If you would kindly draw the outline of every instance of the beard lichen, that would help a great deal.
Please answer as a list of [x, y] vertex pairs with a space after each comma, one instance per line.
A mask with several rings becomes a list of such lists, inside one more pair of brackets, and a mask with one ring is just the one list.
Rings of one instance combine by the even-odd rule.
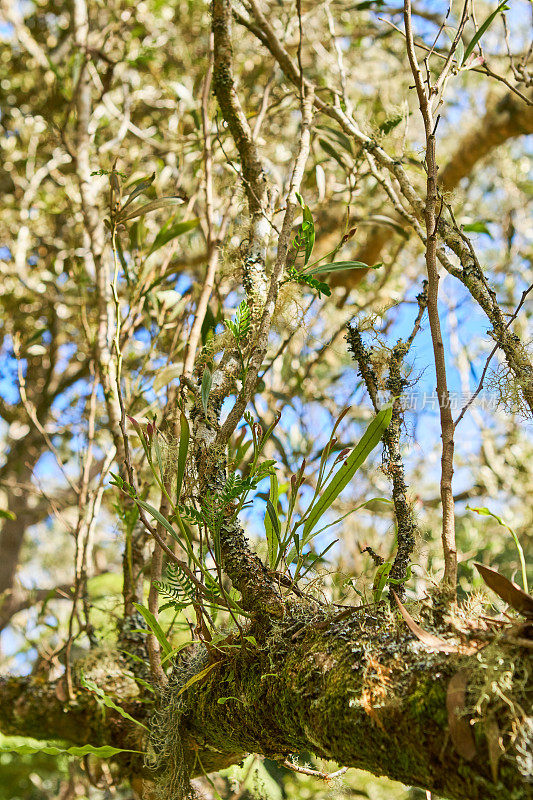
[[159, 690], [158, 704], [150, 722], [150, 744], [146, 759], [146, 766], [155, 773], [156, 779], [153, 797], [157, 800], [186, 800], [197, 796], [190, 780], [190, 776], [193, 766], [189, 761], [190, 757], [185, 751], [183, 744], [182, 719], [187, 706], [184, 696], [179, 694], [180, 689], [207, 665], [208, 653], [202, 646], [195, 646], [186, 654], [180, 656], [176, 661], [167, 685]]
[[464, 712], [479, 725], [489, 742], [492, 728], [496, 725], [498, 744], [498, 759], [515, 762], [521, 774], [532, 783], [533, 777], [531, 752], [533, 744], [533, 715], [531, 711], [531, 685], [533, 674], [531, 658], [527, 652], [520, 648], [505, 646], [497, 638], [476, 655], [477, 667], [468, 678], [468, 700]]

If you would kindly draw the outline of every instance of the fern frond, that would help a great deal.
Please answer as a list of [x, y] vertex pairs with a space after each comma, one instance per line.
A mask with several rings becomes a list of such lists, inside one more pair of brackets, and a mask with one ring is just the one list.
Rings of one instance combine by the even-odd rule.
[[243, 300], [240, 305], [236, 313], [235, 323], [238, 334], [237, 338], [240, 340], [245, 338], [249, 332], [251, 324], [251, 317], [250, 310], [245, 299]]
[[184, 608], [196, 599], [196, 594], [194, 586], [190, 579], [184, 574], [176, 564], [169, 564], [167, 568], [166, 581], [155, 581], [153, 582], [159, 593], [166, 597], [175, 607]]

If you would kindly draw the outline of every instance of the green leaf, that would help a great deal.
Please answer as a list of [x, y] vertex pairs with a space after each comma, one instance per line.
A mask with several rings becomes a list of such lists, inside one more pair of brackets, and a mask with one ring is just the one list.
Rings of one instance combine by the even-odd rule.
[[323, 150], [330, 156], [346, 171], [347, 167], [343, 159], [341, 153], [340, 155], [328, 140], [319, 137], [318, 141]]
[[114, 703], [112, 699], [106, 695], [104, 691], [95, 683], [87, 678], [82, 674], [80, 682], [82, 686], [97, 695], [98, 700], [105, 706], [114, 710], [119, 713], [122, 717], [143, 728], [148, 731], [147, 726], [135, 719], [123, 709]]
[[0, 752], [15, 753], [22, 755], [41, 753], [52, 755], [59, 755], [66, 754], [78, 757], [82, 757], [88, 755], [94, 755], [101, 758], [109, 758], [119, 753], [125, 752], [138, 753], [141, 751], [117, 748], [110, 746], [95, 746], [91, 745], [77, 746], [66, 748], [43, 744], [35, 744], [13, 745], [5, 744], [0, 744]]
[[179, 222], [173, 225], [169, 223], [163, 226], [156, 236], [156, 237], [147, 255], [149, 256], [175, 238], [193, 229], [199, 225], [199, 218], [195, 218], [190, 220]]
[[135, 503], [145, 510], [149, 512], [152, 516], [155, 519], [167, 530], [175, 541], [181, 543], [179, 536], [170, 523], [156, 508], [144, 501], [137, 498], [133, 498]]
[[339, 144], [353, 157], [353, 150], [352, 143], [349, 137], [341, 131], [332, 126], [324, 125], [322, 126], [318, 126], [320, 130], [327, 132], [331, 136], [336, 139]]
[[216, 326], [216, 320], [212, 310], [208, 304], [205, 314], [201, 329], [201, 337], [202, 345], [205, 345], [208, 339], [213, 336]]
[[526, 563], [523, 549], [521, 544], [515, 531], [497, 515], [492, 512], [486, 507], [472, 507], [467, 504], [466, 508], [480, 515], [489, 516], [496, 520], [499, 524], [507, 529], [510, 533], [513, 539], [518, 552], [521, 567], [523, 587], [525, 592], [528, 593], [528, 585]]
[[358, 444], [346, 459], [340, 468], [330, 481], [304, 523], [304, 544], [308, 541], [308, 537], [322, 516], [352, 479], [356, 472], [379, 442], [392, 417], [392, 406], [388, 406], [380, 411], [371, 422]]
[[144, 205], [131, 212], [125, 216], [119, 215], [117, 218], [119, 222], [126, 222], [139, 217], [144, 216], [152, 211], [162, 208], [166, 208], [181, 204], [185, 201], [178, 197], [166, 197], [151, 202]]
[[172, 648], [160, 625], [148, 608], [139, 603], [133, 603], [134, 606], [139, 612], [158, 641], [165, 655], [169, 655], [172, 651]]
[[221, 697], [217, 699], [217, 704], [223, 705], [226, 703], [231, 700], [234, 701], [243, 703], [245, 702], [236, 697], [229, 696], [227, 697]]
[[388, 581], [388, 577], [392, 567], [392, 562], [387, 561], [379, 566], [376, 571], [373, 583], [373, 595], [374, 603], [378, 603], [380, 600], [384, 589]]
[[311, 276], [317, 274], [348, 270], [353, 269], [376, 269], [382, 266], [381, 262], [371, 266], [362, 262], [356, 261], [340, 261], [336, 262], [331, 262], [313, 267], [302, 272], [301, 274], [305, 276]]
[[268, 559], [268, 563], [272, 568], [276, 563], [278, 550], [281, 542], [281, 528], [277, 511], [278, 495], [278, 484], [276, 475], [270, 475], [271, 486], [269, 498], [266, 505], [265, 525], [265, 529], [267, 541]]
[[162, 658], [161, 663], [162, 665], [167, 661], [172, 658], [180, 652], [187, 647], [188, 647], [193, 643], [190, 641], [186, 641], [173, 650], [168, 654], [167, 654]]
[[220, 662], [217, 661], [199, 672], [186, 682], [181, 688], [175, 696], [178, 697], [189, 688], [197, 682], [209, 674]]
[[303, 209], [303, 219], [306, 224], [307, 222], [309, 227], [305, 228], [305, 258], [304, 263], [306, 264], [309, 262], [313, 249], [315, 241], [315, 229], [313, 217], [309, 208], [306, 204]]
[[482, 24], [475, 34], [470, 42], [465, 49], [461, 65], [464, 65], [483, 35], [496, 17], [501, 11], [508, 9], [507, 0], [503, 0], [498, 6], [495, 11], [490, 14]]
[[201, 390], [201, 400], [204, 413], [207, 417], [209, 395], [210, 395], [212, 384], [212, 374], [208, 366], [206, 366], [202, 377]]
[[187, 418], [183, 412], [180, 413], [180, 435], [178, 453], [176, 489], [176, 502], [179, 502], [186, 466], [187, 457], [190, 437], [190, 432]]
[[324, 555], [340, 540], [336, 539], [330, 543], [317, 555], [311, 558], [311, 561], [309, 565], [305, 570], [300, 576], [299, 576], [301, 580], [319, 561], [324, 561]]
[[403, 114], [395, 114], [395, 115], [388, 117], [384, 122], [379, 125], [379, 129], [386, 135], [387, 135], [396, 127], [402, 122], [403, 118]]
[[12, 512], [8, 510], [0, 508], [0, 518], [11, 520], [15, 520], [16, 519], [16, 515]]
[[465, 232], [483, 233], [487, 235], [491, 238], [493, 238], [488, 228], [486, 223], [482, 221], [478, 221], [471, 223], [463, 224], [462, 227]]
[[134, 187], [128, 196], [121, 209], [121, 214], [126, 207], [142, 193], [151, 186], [155, 179], [155, 172], [146, 179], [141, 179], [135, 183]]

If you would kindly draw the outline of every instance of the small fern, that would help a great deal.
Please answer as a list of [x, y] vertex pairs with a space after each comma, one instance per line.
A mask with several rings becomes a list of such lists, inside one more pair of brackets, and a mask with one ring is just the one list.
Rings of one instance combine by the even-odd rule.
[[255, 477], [243, 478], [236, 473], [232, 473], [227, 479], [222, 492], [222, 499], [225, 504], [241, 496], [246, 491], [256, 489], [258, 480]]
[[179, 504], [178, 509], [180, 517], [185, 521], [189, 523], [198, 525], [203, 523], [204, 521], [202, 513], [192, 506], [191, 505]]
[[194, 587], [189, 578], [174, 564], [169, 564], [167, 568], [166, 581], [155, 581], [153, 582], [158, 592], [169, 600], [169, 604], [178, 609], [184, 608], [196, 599], [196, 595]]
[[251, 322], [251, 317], [250, 310], [245, 299], [243, 300], [236, 312], [235, 321], [227, 320], [225, 323], [228, 329], [233, 335], [237, 342], [239, 342], [246, 338], [250, 330]]

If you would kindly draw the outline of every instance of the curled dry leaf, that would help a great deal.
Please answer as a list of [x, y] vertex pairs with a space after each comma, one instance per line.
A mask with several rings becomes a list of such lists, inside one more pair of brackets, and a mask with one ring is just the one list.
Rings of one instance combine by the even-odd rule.
[[533, 597], [525, 592], [516, 584], [495, 570], [478, 563], [474, 563], [485, 583], [502, 599], [509, 605], [524, 616], [529, 618], [533, 618]]
[[471, 645], [457, 645], [451, 642], [445, 640], [425, 630], [419, 625], [415, 621], [401, 602], [395, 592], [391, 589], [393, 595], [400, 611], [408, 627], [413, 633], [426, 647], [440, 652], [451, 653], [458, 653], [466, 655], [476, 653], [479, 647]]
[[468, 761], [472, 760], [476, 755], [476, 748], [475, 743], [470, 725], [466, 718], [459, 716], [465, 707], [465, 700], [468, 674], [466, 670], [461, 670], [453, 676], [448, 685], [446, 703], [450, 736], [455, 748], [461, 757]]

